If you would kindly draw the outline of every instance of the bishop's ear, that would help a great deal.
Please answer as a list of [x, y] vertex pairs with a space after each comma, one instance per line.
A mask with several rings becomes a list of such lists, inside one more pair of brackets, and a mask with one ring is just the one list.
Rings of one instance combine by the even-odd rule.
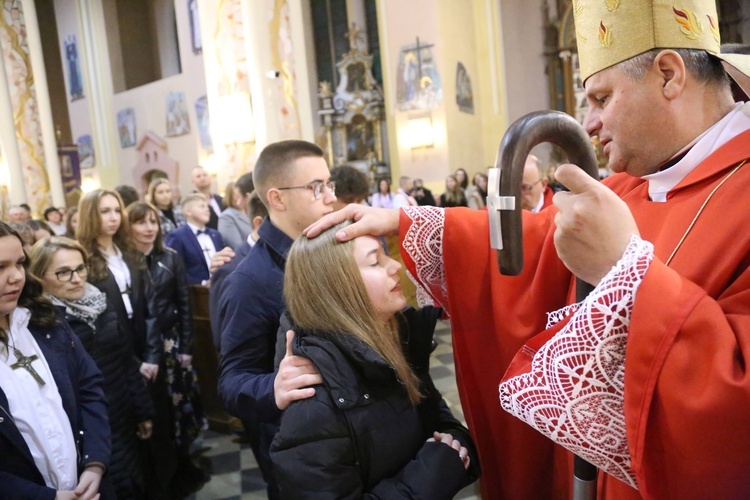
[[687, 71], [682, 57], [676, 52], [672, 50], [663, 50], [657, 56], [654, 61], [654, 68], [662, 83], [662, 92], [667, 99], [672, 100], [680, 96], [684, 90], [687, 77]]

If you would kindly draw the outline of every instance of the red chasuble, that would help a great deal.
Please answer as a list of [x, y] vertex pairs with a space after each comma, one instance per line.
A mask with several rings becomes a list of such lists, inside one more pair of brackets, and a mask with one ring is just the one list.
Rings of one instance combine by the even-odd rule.
[[[599, 498], [750, 498], [750, 379], [745, 362], [750, 359], [750, 250], [749, 210], [750, 162], [729, 174], [750, 155], [750, 131], [739, 135], [712, 154], [670, 192], [665, 203], [649, 202], [647, 181], [618, 174], [604, 182], [629, 204], [643, 239], [653, 243], [655, 256], [636, 294], [630, 320], [625, 361], [625, 422], [631, 462], [638, 484], [638, 490], [600, 472]], [[464, 412], [479, 449], [484, 499], [569, 498], [572, 480], [572, 455], [499, 407], [498, 385], [514, 359], [514, 367], [535, 354], [535, 350], [563, 326], [559, 324], [545, 331], [547, 314], [574, 302], [573, 279], [556, 254], [553, 242], [555, 207], [534, 215], [524, 211], [524, 271], [517, 277], [500, 276], [494, 250], [490, 249], [487, 214], [462, 208], [447, 209], [442, 233], [426, 212], [401, 213], [402, 254], [410, 273], [450, 312], [458, 385]], [[441, 252], [444, 264], [436, 267]]]

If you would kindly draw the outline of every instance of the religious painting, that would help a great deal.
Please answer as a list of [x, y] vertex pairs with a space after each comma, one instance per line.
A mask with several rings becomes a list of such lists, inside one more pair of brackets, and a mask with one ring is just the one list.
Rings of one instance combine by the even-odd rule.
[[361, 92], [369, 89], [366, 72], [367, 70], [363, 62], [351, 63], [346, 67], [347, 75], [347, 84], [346, 91], [350, 93]]
[[417, 109], [434, 109], [440, 106], [442, 99], [442, 85], [433, 54], [433, 44], [424, 44], [417, 38], [416, 44], [402, 47], [399, 58], [396, 87], [397, 104], [399, 111], [405, 111]]
[[166, 123], [166, 137], [174, 137], [184, 135], [190, 133], [190, 127], [185, 92], [170, 92], [166, 98], [166, 108], [167, 112]]
[[95, 154], [92, 136], [87, 134], [78, 137], [77, 141], [79, 165], [81, 169], [89, 169], [95, 167]]
[[471, 114], [474, 114], [473, 92], [472, 89], [471, 80], [465, 67], [461, 62], [457, 62], [456, 79], [456, 102], [460, 111]]
[[364, 160], [370, 152], [374, 151], [375, 145], [375, 137], [373, 129], [373, 124], [362, 115], [358, 114], [353, 117], [350, 123], [346, 126], [347, 136], [347, 161]]
[[210, 123], [208, 105], [206, 96], [202, 96], [196, 100], [195, 106], [201, 149], [204, 154], [212, 154], [213, 150], [212, 137], [210, 131]]
[[193, 53], [197, 55], [202, 53], [202, 40], [200, 28], [198, 5], [198, 0], [187, 0], [190, 23], [192, 47]]
[[133, 108], [125, 108], [127, 109], [120, 110], [117, 115], [117, 128], [121, 146], [123, 148], [131, 147], [135, 146], [136, 140], [136, 133], [135, 112]]
[[68, 89], [71, 101], [75, 101], [84, 97], [83, 91], [82, 80], [79, 57], [77, 47], [76, 36], [71, 34], [65, 37], [64, 44], [67, 75], [68, 79]]
[[81, 180], [79, 157], [78, 149], [77, 145], [66, 145], [58, 147], [58, 155], [60, 164], [61, 178], [62, 184], [65, 191], [67, 193], [80, 186]]

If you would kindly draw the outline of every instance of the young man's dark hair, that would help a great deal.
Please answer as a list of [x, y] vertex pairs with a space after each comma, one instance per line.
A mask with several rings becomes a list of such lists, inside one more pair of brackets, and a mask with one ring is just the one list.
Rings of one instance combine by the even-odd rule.
[[268, 206], [267, 190], [287, 175], [297, 159], [305, 157], [324, 157], [324, 152], [316, 145], [307, 141], [295, 140], [286, 140], [268, 145], [260, 154], [253, 171], [253, 181], [262, 201]]
[[359, 203], [370, 195], [370, 182], [368, 178], [362, 171], [355, 167], [348, 165], [342, 165], [331, 169], [331, 180], [335, 182], [337, 199], [336, 208], [342, 207], [351, 203]]
[[136, 189], [129, 185], [117, 185], [114, 189], [120, 196], [122, 200], [124, 208], [126, 208], [132, 203], [139, 201], [140, 197]]
[[53, 213], [54, 212], [60, 213], [57, 208], [53, 207], [48, 207], [48, 208], [44, 210], [43, 214], [44, 220], [49, 221], [49, 214]]
[[249, 193], [251, 193], [255, 190], [255, 186], [253, 180], [253, 172], [248, 172], [239, 177], [233, 186], [238, 189], [240, 193], [243, 197]]

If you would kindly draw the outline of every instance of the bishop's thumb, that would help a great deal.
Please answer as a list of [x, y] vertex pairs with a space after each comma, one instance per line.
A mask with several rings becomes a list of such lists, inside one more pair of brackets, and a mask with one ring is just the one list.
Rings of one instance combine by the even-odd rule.
[[575, 195], [589, 190], [600, 182], [588, 175], [584, 170], [573, 164], [563, 164], [556, 169], [555, 176], [556, 180], [559, 182]]

